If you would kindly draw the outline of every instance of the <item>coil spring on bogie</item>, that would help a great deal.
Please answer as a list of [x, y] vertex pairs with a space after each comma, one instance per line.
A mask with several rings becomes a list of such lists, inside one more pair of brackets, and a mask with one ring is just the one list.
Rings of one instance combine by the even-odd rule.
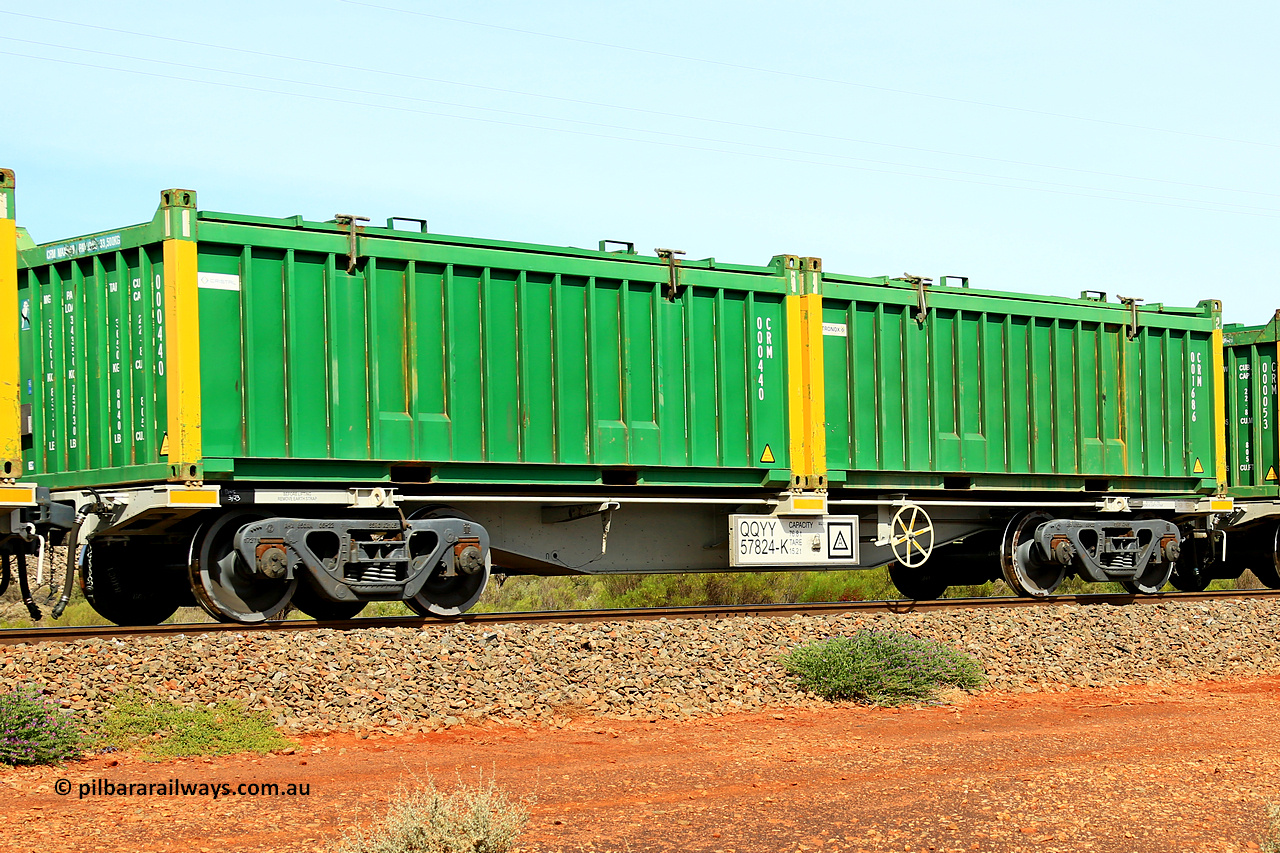
[[396, 583], [404, 580], [403, 566], [395, 563], [386, 563], [384, 564], [376, 564], [365, 567], [349, 566], [347, 575], [348, 579], [363, 583]]
[[1121, 552], [1108, 555], [1104, 558], [1105, 565], [1109, 569], [1132, 569], [1136, 564], [1136, 555], [1131, 552]]

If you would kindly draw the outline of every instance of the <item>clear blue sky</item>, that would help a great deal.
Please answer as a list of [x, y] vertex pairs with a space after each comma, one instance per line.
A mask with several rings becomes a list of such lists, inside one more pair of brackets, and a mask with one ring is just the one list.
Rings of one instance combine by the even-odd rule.
[[969, 275], [976, 287], [1074, 295], [1085, 288], [1181, 306], [1220, 297], [1228, 322], [1263, 323], [1280, 304], [1280, 131], [1279, 4], [1273, 2], [1059, 2], [733, 3], [459, 2], [405, 0], [108, 4], [52, 0], [36, 4], [0, 1], [0, 77], [6, 84], [0, 164], [18, 171], [18, 220], [43, 242], [148, 219], [163, 187], [195, 188], [204, 209], [326, 219], [337, 213], [425, 217], [438, 232], [593, 247], [602, 237], [686, 250], [692, 256], [758, 264], [779, 253], [821, 256], [828, 270], [854, 274]]

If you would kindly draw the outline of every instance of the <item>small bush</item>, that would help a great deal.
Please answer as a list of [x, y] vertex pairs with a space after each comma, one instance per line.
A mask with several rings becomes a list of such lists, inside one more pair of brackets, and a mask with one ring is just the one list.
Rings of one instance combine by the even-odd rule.
[[797, 648], [781, 659], [787, 672], [796, 677], [800, 688], [817, 694], [829, 700], [853, 700], [869, 704], [894, 705], [909, 701], [929, 700], [944, 686], [974, 689], [986, 681], [980, 664], [970, 656], [939, 643], [893, 632], [866, 630], [850, 636], [839, 637]]
[[346, 835], [336, 849], [337, 853], [508, 853], [528, 821], [527, 801], [514, 801], [492, 781], [474, 786], [462, 786], [448, 794], [440, 792], [429, 779], [424, 789], [402, 790], [390, 805], [382, 823], [366, 831], [358, 828]]
[[75, 722], [32, 689], [19, 689], [6, 694], [0, 694], [0, 764], [13, 765], [49, 764], [80, 756], [82, 750], [82, 735]]
[[1268, 804], [1267, 808], [1268, 814], [1268, 829], [1260, 844], [1260, 853], [1280, 853], [1280, 805]]
[[156, 701], [135, 692], [117, 698], [99, 726], [97, 738], [100, 744], [122, 747], [142, 746], [149, 757], [158, 758], [197, 755], [220, 755], [241, 752], [267, 752], [289, 746], [290, 742], [275, 729], [265, 714], [247, 710], [237, 702], [230, 701], [219, 703], [212, 708], [201, 706], [188, 708], [170, 702]]

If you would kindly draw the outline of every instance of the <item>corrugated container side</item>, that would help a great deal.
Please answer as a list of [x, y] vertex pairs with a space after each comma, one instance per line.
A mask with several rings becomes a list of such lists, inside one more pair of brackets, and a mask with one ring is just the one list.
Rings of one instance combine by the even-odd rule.
[[971, 479], [956, 486], [1039, 488], [1122, 488], [1162, 491], [1210, 490], [1215, 486], [1216, 434], [1214, 423], [1214, 318], [1208, 310], [1140, 311], [1140, 330], [1132, 340], [1127, 332], [1128, 309], [1090, 302], [930, 287], [926, 319], [918, 323], [918, 293], [904, 282], [838, 282], [824, 281], [827, 460], [832, 482], [938, 486], [949, 476]]
[[167, 475], [164, 441], [166, 412], [163, 259], [160, 242], [149, 239], [149, 227], [137, 227], [28, 250], [46, 257], [46, 263], [26, 265], [20, 273], [19, 296], [26, 318], [20, 333], [26, 401], [32, 406], [33, 441], [26, 460], [29, 473], [48, 474], [111, 470], [107, 482], [164, 479]]
[[[771, 468], [786, 468], [783, 282], [765, 267], [753, 274], [687, 268], [681, 274], [687, 290], [674, 304], [663, 297], [668, 271], [663, 265], [364, 235], [357, 270], [349, 274], [346, 237], [339, 233], [202, 221], [200, 257], [206, 456], [240, 459], [325, 458], [433, 463], [520, 463], [524, 465], [707, 469], [757, 469], [767, 443], [774, 458]], [[685, 479], [686, 473], [647, 471], [645, 479]], [[498, 477], [529, 476], [494, 471]]]
[[1239, 497], [1280, 497], [1277, 474], [1280, 469], [1280, 433], [1276, 428], [1278, 347], [1280, 339], [1280, 312], [1267, 325], [1255, 327], [1228, 327], [1224, 334], [1226, 359], [1224, 364], [1227, 401], [1228, 482], [1231, 495]]

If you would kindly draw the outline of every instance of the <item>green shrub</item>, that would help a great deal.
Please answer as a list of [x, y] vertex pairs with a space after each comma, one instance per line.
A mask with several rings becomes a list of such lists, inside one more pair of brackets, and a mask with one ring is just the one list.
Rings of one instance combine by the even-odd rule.
[[795, 649], [781, 659], [786, 671], [797, 679], [798, 687], [831, 700], [853, 700], [869, 704], [894, 705], [909, 701], [930, 700], [943, 687], [976, 688], [986, 681], [980, 664], [970, 656], [939, 643], [888, 631], [864, 630], [849, 636], [836, 637]]
[[508, 853], [528, 821], [527, 801], [514, 801], [491, 781], [473, 786], [462, 786], [450, 793], [440, 792], [430, 780], [422, 790], [402, 790], [390, 805], [382, 822], [366, 831], [357, 828], [346, 835], [336, 849], [338, 853]]
[[213, 706], [184, 707], [171, 702], [154, 700], [135, 692], [118, 697], [99, 725], [97, 739], [100, 744], [121, 747], [142, 746], [148, 757], [159, 758], [196, 755], [220, 755], [241, 752], [268, 752], [292, 745], [273, 726], [265, 713], [247, 711], [239, 702], [227, 701]]
[[785, 601], [816, 602], [900, 599], [900, 594], [893, 585], [885, 566], [877, 569], [784, 573], [794, 579], [793, 583], [798, 587], [796, 597]]
[[18, 689], [0, 696], [0, 764], [13, 765], [49, 764], [80, 756], [84, 739], [74, 720], [62, 712], [33, 689]]

